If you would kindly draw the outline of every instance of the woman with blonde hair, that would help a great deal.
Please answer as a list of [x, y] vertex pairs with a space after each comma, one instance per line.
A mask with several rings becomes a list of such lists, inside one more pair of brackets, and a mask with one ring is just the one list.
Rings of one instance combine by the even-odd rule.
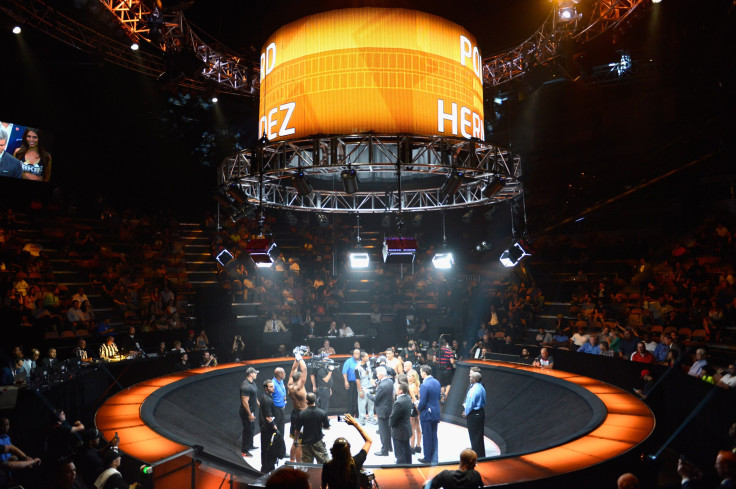
[[413, 453], [420, 453], [421, 451], [422, 435], [419, 418], [419, 413], [416, 407], [419, 400], [420, 381], [418, 373], [413, 368], [407, 372], [407, 378], [409, 386], [409, 395], [413, 404], [410, 419], [412, 430], [412, 436], [410, 440], [410, 446], [412, 447]]

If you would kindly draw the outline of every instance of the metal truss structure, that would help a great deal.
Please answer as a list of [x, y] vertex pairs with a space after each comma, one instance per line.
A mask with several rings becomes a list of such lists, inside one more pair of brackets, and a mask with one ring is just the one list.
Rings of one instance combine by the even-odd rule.
[[[257, 151], [245, 151], [227, 158], [220, 167], [219, 182], [221, 186], [236, 184], [244, 191], [252, 205], [262, 201], [264, 206], [289, 210], [334, 213], [378, 213], [404, 211], [409, 212], [472, 207], [492, 204], [517, 197], [522, 193], [520, 156], [486, 143], [458, 138], [359, 134], [267, 143]], [[349, 195], [344, 191], [341, 181], [341, 172], [348, 168], [355, 170], [362, 187], [368, 188]], [[290, 183], [291, 176], [299, 170], [306, 175], [314, 190], [307, 195], [301, 195]], [[456, 193], [442, 197], [441, 186], [453, 171], [463, 173], [462, 183]], [[484, 196], [485, 185], [500, 179], [506, 183], [495, 195]]]
[[229, 92], [252, 95], [257, 94], [257, 89], [260, 83], [260, 71], [258, 65], [246, 62], [234, 53], [229, 51], [223, 46], [214, 46], [204, 41], [186, 20], [181, 11], [167, 13], [159, 12], [157, 8], [149, 9], [142, 0], [99, 0], [111, 14], [113, 14], [125, 31], [136, 40], [141, 39], [155, 46], [165, 53], [192, 53], [204, 63], [202, 70], [198, 75], [217, 83], [219, 89]]
[[[248, 62], [215, 42], [205, 42], [185, 19], [181, 11], [165, 13], [149, 8], [143, 0], [97, 0], [117, 21], [131, 41], [143, 40], [157, 48], [154, 53], [132, 52], [127, 45], [93, 30], [64, 15], [42, 0], [3, 0], [0, 9], [11, 18], [28, 23], [54, 38], [87, 52], [100, 53], [105, 60], [156, 78], [166, 71], [165, 53], [193, 54], [203, 62], [203, 68], [178, 80], [179, 85], [204, 90], [203, 79], [215, 83], [220, 91], [256, 97], [260, 86], [260, 68], [256, 63]], [[485, 86], [498, 86], [521, 76], [532, 67], [550, 63], [559, 57], [563, 43], [570, 40], [581, 43], [587, 42], [624, 21], [646, 0], [595, 0], [589, 13], [562, 20], [559, 15], [562, 4], [572, 0], [552, 0], [552, 10], [541, 27], [518, 46], [483, 60], [483, 78]]]
[[[80, 23], [60, 11], [45, 0], [3, 0], [0, 4], [0, 11], [15, 21], [25, 23], [49, 36], [77, 49], [100, 56], [104, 60], [157, 79], [168, 70], [166, 56], [175, 53], [194, 55], [202, 62], [202, 68], [177, 80], [180, 86], [204, 91], [206, 82], [214, 83], [218, 91], [256, 97], [260, 83], [260, 73], [257, 64], [248, 62], [213, 42], [205, 42], [185, 19], [181, 11], [163, 14], [149, 8], [140, 0], [97, 0], [119, 23], [129, 42], [121, 42]], [[129, 49], [132, 42], [141, 43], [141, 49], [136, 51]], [[147, 48], [140, 41], [150, 42], [152, 48]]]
[[553, 8], [542, 26], [528, 38], [518, 46], [483, 60], [483, 78], [485, 86], [499, 86], [523, 75], [533, 66], [550, 64], [561, 55], [561, 46], [569, 40], [582, 44], [615, 27], [628, 18], [645, 0], [598, 0], [594, 2], [591, 12], [585, 16], [581, 15], [564, 21], [560, 19], [559, 10], [562, 0], [552, 0]]

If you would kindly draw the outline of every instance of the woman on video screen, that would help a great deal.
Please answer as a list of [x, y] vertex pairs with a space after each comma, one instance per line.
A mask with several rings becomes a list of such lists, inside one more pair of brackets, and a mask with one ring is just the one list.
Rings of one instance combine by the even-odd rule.
[[24, 130], [21, 146], [14, 151], [14, 157], [21, 161], [23, 174], [22, 178], [24, 179], [48, 182], [51, 174], [51, 156], [44, 148], [39, 135], [39, 130], [34, 128], [29, 127]]

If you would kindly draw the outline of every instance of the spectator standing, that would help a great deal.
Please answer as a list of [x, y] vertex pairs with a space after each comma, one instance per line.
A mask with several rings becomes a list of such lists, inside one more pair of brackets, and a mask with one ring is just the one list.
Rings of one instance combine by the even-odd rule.
[[276, 462], [278, 459], [277, 448], [273, 447], [279, 445], [277, 438], [280, 438], [280, 445], [282, 449], [284, 444], [283, 439], [283, 434], [278, 432], [276, 422], [275, 409], [273, 397], [275, 388], [273, 380], [266, 380], [263, 384], [263, 392], [260, 396], [259, 400], [260, 404], [259, 409], [259, 420], [261, 451], [261, 472], [268, 473], [274, 470]]
[[324, 435], [322, 430], [331, 428], [326, 412], [321, 409], [316, 407], [316, 397], [314, 393], [308, 393], [306, 398], [307, 404], [307, 408], [300, 413], [298, 427], [302, 433], [301, 445], [302, 449], [301, 462], [306, 463], [313, 463], [315, 459], [319, 463], [324, 464], [330, 459], [323, 439]]
[[246, 371], [246, 376], [240, 387], [240, 404], [239, 413], [242, 424], [242, 437], [241, 450], [243, 458], [249, 458], [253, 456], [249, 451], [255, 448], [253, 444], [255, 413], [257, 406], [257, 389], [254, 382], [259, 372], [254, 367], [249, 367]]
[[476, 454], [481, 457], [486, 457], [484, 436], [486, 393], [485, 389], [481, 383], [482, 379], [482, 374], [477, 371], [471, 371], [469, 375], [470, 386], [465, 400], [463, 416], [467, 418], [467, 427], [471, 443], [471, 447]]
[[374, 403], [375, 409], [378, 419], [378, 427], [380, 434], [382, 448], [374, 454], [378, 456], [388, 456], [389, 452], [392, 451], [391, 444], [391, 429], [389, 423], [393, 402], [393, 383], [387, 375], [386, 368], [382, 366], [376, 368], [377, 383], [375, 395], [369, 393], [369, 397]]
[[437, 429], [440, 419], [440, 402], [441, 389], [440, 384], [431, 374], [431, 367], [425, 365], [420, 368], [420, 374], [423, 380], [420, 389], [419, 401], [417, 407], [420, 413], [420, 423], [423, 435], [423, 459], [418, 460], [422, 463], [438, 463], [438, 442]]
[[285, 422], [285, 416], [284, 412], [286, 404], [286, 387], [284, 383], [284, 380], [286, 376], [284, 368], [278, 367], [274, 371], [274, 376], [272, 380], [274, 388], [272, 396], [274, 407], [274, 412], [276, 427], [283, 437]]
[[343, 365], [342, 372], [344, 380], [344, 386], [347, 391], [348, 401], [348, 412], [353, 416], [358, 416], [358, 396], [355, 370], [359, 363], [360, 359], [360, 349], [354, 349], [351, 357], [346, 360]]
[[389, 424], [391, 431], [392, 441], [395, 452], [397, 464], [412, 464], [412, 452], [410, 441], [412, 434], [412, 426], [410, 420], [412, 406], [412, 402], [409, 396], [409, 387], [407, 383], [403, 382], [399, 382], [396, 386], [395, 390], [396, 398], [393, 405], [389, 420]]

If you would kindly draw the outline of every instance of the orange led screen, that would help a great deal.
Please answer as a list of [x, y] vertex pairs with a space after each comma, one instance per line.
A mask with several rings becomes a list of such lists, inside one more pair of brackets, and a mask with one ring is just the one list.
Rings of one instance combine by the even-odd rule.
[[484, 139], [483, 116], [482, 59], [474, 37], [459, 25], [430, 14], [405, 9], [361, 8], [337, 10], [306, 17], [282, 27], [267, 40], [261, 54], [261, 79], [259, 117], [259, 135], [266, 134], [270, 141], [308, 137], [313, 135], [348, 134], [367, 132], [394, 134], [439, 135]]

